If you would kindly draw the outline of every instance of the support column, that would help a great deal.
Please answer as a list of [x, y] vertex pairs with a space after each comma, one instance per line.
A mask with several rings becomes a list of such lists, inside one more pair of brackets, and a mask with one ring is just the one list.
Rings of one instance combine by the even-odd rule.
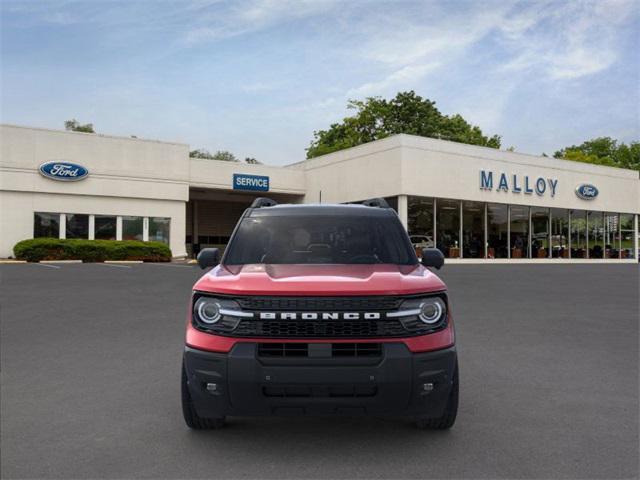
[[117, 216], [116, 219], [116, 240], [122, 240], [122, 235], [123, 231], [122, 224], [122, 216]]
[[149, 240], [149, 218], [147, 217], [143, 217], [143, 241], [148, 242]]
[[402, 224], [407, 231], [408, 229], [408, 199], [407, 195], [398, 195], [398, 215]]
[[94, 240], [95, 238], [95, 215], [91, 214], [90, 213], [88, 220], [88, 239], [90, 240]]
[[66, 239], [66, 214], [62, 213], [61, 215], [60, 213], [59, 226], [59, 238], [62, 239]]

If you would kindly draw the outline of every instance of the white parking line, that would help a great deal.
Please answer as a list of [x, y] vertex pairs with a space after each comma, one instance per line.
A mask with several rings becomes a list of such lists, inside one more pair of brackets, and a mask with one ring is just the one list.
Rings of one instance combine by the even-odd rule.
[[49, 268], [60, 269], [61, 267], [56, 265], [48, 264], [39, 263], [35, 263], [35, 265], [37, 265], [43, 267]]
[[131, 266], [125, 265], [114, 264], [106, 263], [99, 263], [98, 261], [97, 265], [108, 266], [106, 267], [124, 268], [131, 268]]
[[193, 268], [193, 265], [179, 265], [167, 263], [151, 263], [150, 261], [149, 265], [154, 265], [166, 267], [186, 268]]

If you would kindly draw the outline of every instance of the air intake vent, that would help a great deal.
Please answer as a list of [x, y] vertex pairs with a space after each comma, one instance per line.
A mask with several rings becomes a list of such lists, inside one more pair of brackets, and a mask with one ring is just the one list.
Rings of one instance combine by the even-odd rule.
[[[331, 357], [348, 357], [352, 358], [363, 357], [382, 357], [382, 344], [378, 343], [335, 343], [331, 345]], [[306, 343], [262, 343], [258, 345], [258, 356], [263, 357], [277, 357], [281, 358], [288, 357], [309, 357], [309, 345]]]

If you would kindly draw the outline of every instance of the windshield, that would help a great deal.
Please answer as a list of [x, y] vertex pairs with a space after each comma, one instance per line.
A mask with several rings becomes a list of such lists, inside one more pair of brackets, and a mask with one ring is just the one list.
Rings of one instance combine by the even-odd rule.
[[224, 265], [261, 264], [382, 264], [413, 265], [417, 263], [417, 259], [405, 232], [398, 218], [394, 216], [351, 216], [347, 215], [279, 216], [274, 215], [243, 219], [232, 239], [225, 255]]

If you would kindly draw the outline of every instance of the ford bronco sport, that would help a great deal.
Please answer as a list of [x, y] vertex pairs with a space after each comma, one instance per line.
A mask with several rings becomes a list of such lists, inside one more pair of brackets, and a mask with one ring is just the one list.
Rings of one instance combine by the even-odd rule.
[[454, 424], [458, 403], [458, 372], [453, 323], [445, 284], [426, 267], [440, 268], [445, 261], [439, 250], [425, 249], [420, 262], [396, 213], [381, 199], [368, 200], [362, 205], [277, 205], [271, 199], [259, 198], [242, 214], [221, 260], [217, 249], [202, 249], [197, 258], [201, 268], [214, 267], [195, 283], [188, 312], [182, 372], [182, 403], [185, 422], [193, 429], [219, 428], [227, 416], [358, 414], [405, 417], [415, 420], [420, 428], [448, 429]]

